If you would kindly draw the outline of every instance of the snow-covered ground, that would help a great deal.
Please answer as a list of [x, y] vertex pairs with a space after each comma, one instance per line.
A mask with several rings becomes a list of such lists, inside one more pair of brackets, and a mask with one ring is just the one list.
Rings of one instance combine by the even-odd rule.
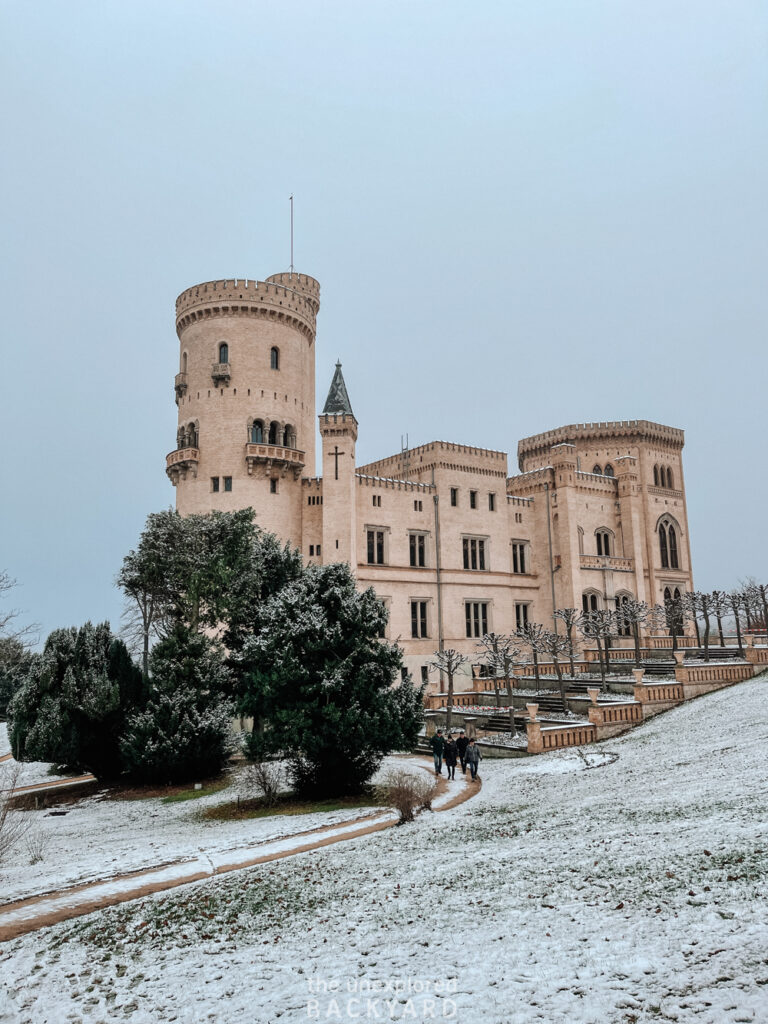
[[481, 765], [484, 786], [477, 797], [445, 813], [422, 815], [416, 823], [179, 889], [27, 936], [0, 947], [0, 1022], [108, 1021], [261, 1022], [323, 1020], [476, 1020], [485, 1024], [604, 1024], [675, 1020], [719, 1024], [768, 1020], [768, 926], [766, 922], [768, 678], [762, 677], [683, 705], [623, 737], [589, 748], [586, 763], [577, 750]]

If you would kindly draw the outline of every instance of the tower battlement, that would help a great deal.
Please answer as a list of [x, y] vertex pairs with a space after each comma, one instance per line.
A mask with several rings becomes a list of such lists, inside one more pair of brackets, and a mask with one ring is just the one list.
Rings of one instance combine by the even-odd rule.
[[522, 439], [518, 445], [518, 463], [521, 470], [526, 468], [526, 460], [531, 457], [542, 457], [548, 454], [552, 447], [564, 443], [573, 444], [577, 442], [603, 442], [622, 441], [628, 443], [647, 442], [664, 445], [680, 450], [684, 444], [684, 430], [645, 420], [625, 420], [576, 424], [568, 425]]
[[313, 338], [316, 330], [316, 318], [319, 307], [320, 283], [307, 275], [286, 272], [268, 277], [265, 281], [242, 279], [229, 279], [205, 282], [187, 289], [179, 295], [176, 301], [176, 329], [179, 337], [186, 326], [199, 320], [217, 316], [240, 315], [252, 315], [272, 319], [295, 321], [294, 325]]

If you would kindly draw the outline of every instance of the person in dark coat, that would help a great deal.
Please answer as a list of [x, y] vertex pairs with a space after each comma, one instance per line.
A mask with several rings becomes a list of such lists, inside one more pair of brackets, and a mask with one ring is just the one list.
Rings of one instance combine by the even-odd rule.
[[469, 742], [463, 730], [461, 730], [459, 736], [456, 740], [457, 752], [461, 765], [462, 773], [466, 774], [466, 752]]
[[449, 733], [444, 748], [444, 758], [447, 770], [447, 775], [448, 779], [455, 779], [455, 770], [458, 756], [457, 743]]
[[442, 734], [442, 730], [438, 729], [435, 734], [431, 737], [430, 744], [433, 752], [435, 769], [435, 775], [441, 775], [442, 763], [445, 741]]
[[470, 739], [466, 752], [466, 761], [470, 768], [472, 781], [476, 781], [479, 764], [482, 756], [480, 751], [476, 744], [474, 739]]

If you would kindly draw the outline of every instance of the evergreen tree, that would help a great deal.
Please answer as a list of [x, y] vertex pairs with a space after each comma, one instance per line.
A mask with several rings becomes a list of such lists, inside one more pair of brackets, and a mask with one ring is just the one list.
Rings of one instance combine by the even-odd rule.
[[120, 744], [120, 750], [125, 767], [131, 776], [142, 782], [175, 783], [208, 777], [221, 771], [231, 752], [231, 721], [233, 706], [227, 694], [232, 676], [223, 663], [223, 653], [219, 645], [208, 637], [178, 624], [171, 633], [154, 647], [149, 658], [150, 681], [146, 700], [141, 709], [128, 718]]
[[260, 759], [277, 754], [287, 758], [294, 786], [303, 794], [326, 795], [359, 792], [374, 774], [384, 754], [413, 747], [422, 719], [422, 688], [416, 689], [409, 677], [393, 686], [402, 669], [402, 650], [380, 639], [388, 613], [371, 588], [359, 593], [348, 565], [311, 566], [257, 609], [257, 632], [244, 642], [239, 660], [245, 688], [241, 711], [254, 717], [256, 727], [247, 744], [250, 756]]
[[108, 623], [94, 625], [89, 622], [80, 628], [54, 630], [48, 638], [41, 654], [30, 656], [24, 680], [9, 705], [10, 739], [17, 760], [35, 760], [65, 764], [73, 768], [91, 771], [98, 777], [112, 778], [120, 772], [119, 738], [126, 715], [140, 704], [143, 694], [142, 678], [122, 641], [113, 636]]

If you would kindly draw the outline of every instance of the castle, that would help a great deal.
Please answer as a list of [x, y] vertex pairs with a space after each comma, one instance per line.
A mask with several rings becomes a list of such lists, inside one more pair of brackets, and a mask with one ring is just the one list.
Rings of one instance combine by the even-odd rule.
[[[273, 275], [264, 281], [230, 280], [207, 282], [185, 290], [176, 301], [176, 328], [180, 343], [180, 369], [174, 380], [178, 418], [177, 444], [165, 461], [181, 515], [253, 507], [260, 526], [298, 547], [308, 563], [349, 562], [362, 586], [373, 586], [390, 613], [386, 636], [401, 643], [412, 677], [438, 685], [428, 666], [439, 646], [454, 647], [478, 660], [477, 642], [487, 631], [506, 633], [529, 620], [551, 625], [554, 608], [616, 608], [631, 595], [655, 605], [693, 589], [682, 463], [683, 431], [643, 420], [571, 425], [526, 438], [518, 443], [518, 475], [508, 476], [507, 453], [438, 440], [358, 467], [354, 451], [359, 427], [338, 363], [321, 413], [316, 421], [314, 345], [320, 286], [313, 278], [292, 272]], [[322, 477], [314, 477], [317, 422], [322, 446]]]

